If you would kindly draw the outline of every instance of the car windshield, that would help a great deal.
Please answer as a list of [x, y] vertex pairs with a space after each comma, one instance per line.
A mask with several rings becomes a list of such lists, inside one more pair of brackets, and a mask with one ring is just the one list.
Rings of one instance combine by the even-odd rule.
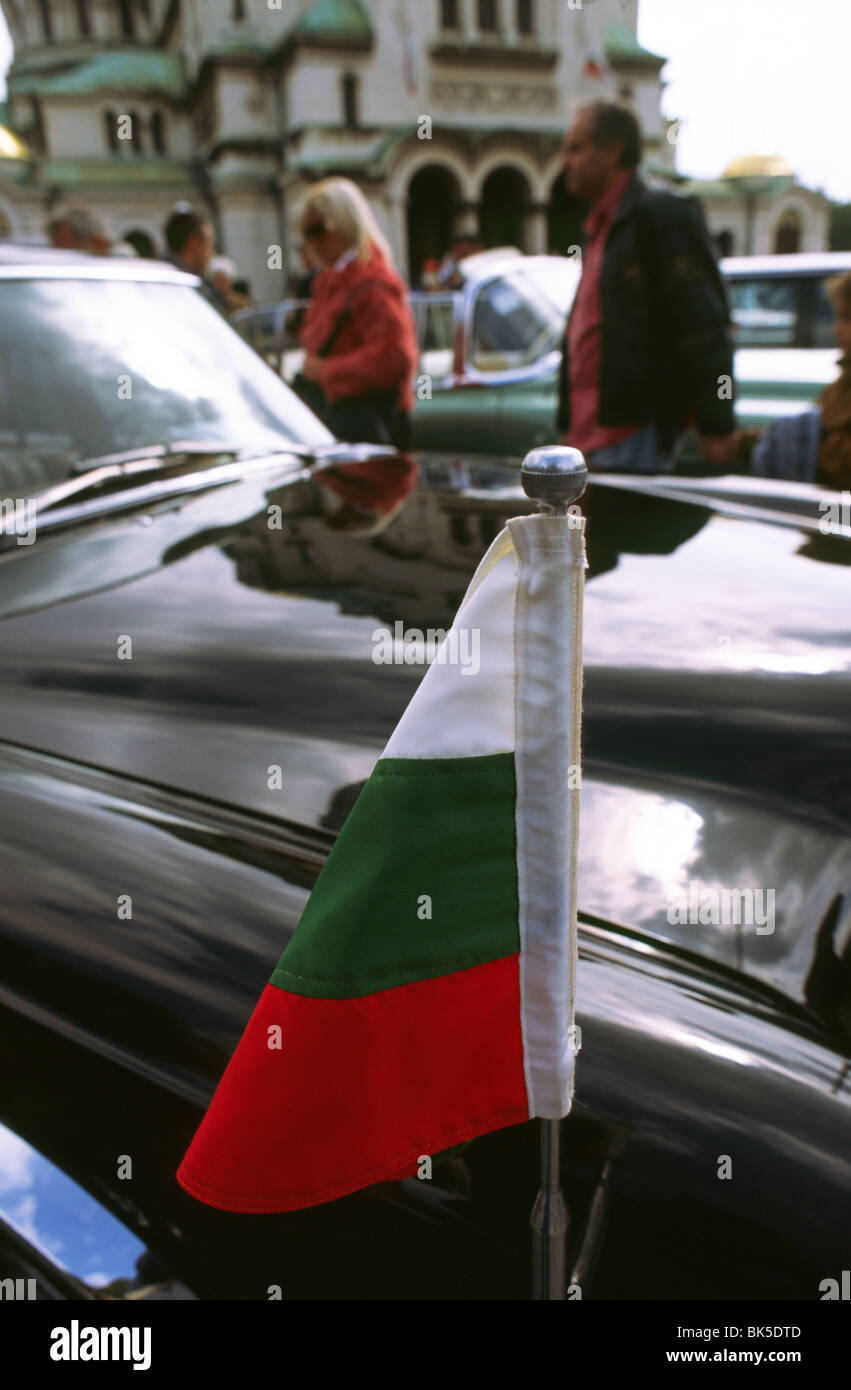
[[560, 345], [579, 274], [578, 266], [569, 258], [564, 258], [563, 265], [553, 257], [547, 265], [531, 266], [509, 272], [483, 286], [476, 300], [472, 326], [471, 362], [478, 371], [499, 372], [532, 365]]
[[11, 496], [34, 493], [67, 478], [74, 468], [89, 459], [154, 446], [200, 443], [245, 453], [284, 450], [290, 441], [313, 447], [333, 440], [323, 425], [241, 339], [192, 286], [128, 280], [36, 279], [0, 281], [0, 492]]

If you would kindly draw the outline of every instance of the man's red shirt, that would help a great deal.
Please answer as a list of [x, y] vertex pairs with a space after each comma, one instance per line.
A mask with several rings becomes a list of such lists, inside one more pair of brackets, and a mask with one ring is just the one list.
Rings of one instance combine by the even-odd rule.
[[582, 227], [587, 239], [582, 258], [582, 273], [568, 325], [570, 424], [567, 442], [585, 453], [611, 445], [636, 433], [647, 421], [617, 426], [600, 425], [598, 418], [602, 353], [602, 312], [600, 286], [605, 245], [620, 203], [633, 174], [628, 168], [620, 174], [604, 196], [592, 208]]

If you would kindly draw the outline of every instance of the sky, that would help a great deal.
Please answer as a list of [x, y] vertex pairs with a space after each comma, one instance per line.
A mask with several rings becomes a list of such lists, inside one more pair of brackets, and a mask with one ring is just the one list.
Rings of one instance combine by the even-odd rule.
[[[847, 144], [851, 115], [851, 0], [639, 0], [638, 35], [642, 45], [670, 59], [661, 75], [668, 84], [661, 103], [664, 115], [678, 119], [677, 168], [689, 175], [709, 178], [717, 176], [731, 159], [743, 153], [777, 153], [789, 163], [802, 183], [840, 201], [851, 201], [851, 161]], [[617, 0], [626, 11], [636, 0]]]
[[[638, 35], [644, 46], [670, 59], [661, 73], [667, 85], [662, 102], [663, 113], [677, 119], [677, 168], [687, 175], [710, 178], [717, 176], [731, 159], [743, 153], [778, 153], [792, 166], [801, 182], [839, 201], [851, 201], [851, 160], [848, 153], [848, 130], [851, 120], [851, 0], [615, 0], [627, 18], [638, 4]], [[5, 24], [0, 13], [0, 74], [4, 73], [11, 55]], [[0, 75], [0, 96], [6, 89]]]

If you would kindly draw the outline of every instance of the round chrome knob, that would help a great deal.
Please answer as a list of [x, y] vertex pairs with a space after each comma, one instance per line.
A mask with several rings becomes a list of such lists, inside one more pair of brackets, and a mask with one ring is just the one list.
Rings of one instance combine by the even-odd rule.
[[583, 455], [579, 450], [564, 446], [549, 445], [532, 450], [525, 456], [521, 469], [521, 482], [526, 495], [543, 506], [557, 513], [566, 512], [569, 505], [577, 501], [584, 491], [587, 480], [587, 466]]

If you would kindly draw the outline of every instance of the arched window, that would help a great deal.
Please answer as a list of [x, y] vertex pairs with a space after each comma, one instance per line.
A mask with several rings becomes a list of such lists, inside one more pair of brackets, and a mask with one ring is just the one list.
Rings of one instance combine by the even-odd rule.
[[166, 143], [165, 120], [162, 112], [158, 111], [154, 111], [151, 117], [151, 137], [154, 150], [156, 153], [161, 155], [166, 153]]
[[530, 196], [528, 180], [522, 172], [510, 166], [501, 166], [491, 172], [485, 180], [481, 190], [480, 216], [481, 236], [486, 248], [511, 244], [524, 251], [526, 213]]
[[516, 25], [517, 33], [524, 38], [533, 36], [535, 27], [534, 22], [534, 7], [533, 0], [516, 0]]
[[440, 26], [442, 30], [447, 30], [454, 31], [459, 29], [459, 19], [458, 0], [441, 0], [440, 7]]
[[132, 39], [136, 38], [134, 4], [133, 0], [119, 0], [119, 20], [121, 33], [123, 37]]
[[52, 9], [51, 8], [51, 0], [40, 0], [39, 9], [43, 34], [45, 41], [51, 42], [54, 37]]
[[424, 262], [428, 260], [439, 262], [454, 242], [453, 232], [460, 202], [460, 191], [455, 173], [440, 164], [432, 164], [419, 169], [411, 178], [408, 189], [408, 272], [411, 285], [419, 284]]
[[359, 95], [358, 78], [353, 74], [347, 73], [342, 76], [342, 90], [343, 122], [346, 129], [355, 129], [359, 123]]
[[108, 147], [114, 153], [119, 152], [119, 142], [118, 138], [116, 116], [115, 112], [111, 110], [107, 110], [104, 114], [104, 123], [106, 132]]
[[76, 0], [77, 23], [80, 35], [85, 38], [91, 37], [92, 32], [89, 0]]
[[498, 28], [497, 0], [478, 0], [477, 10], [478, 14], [478, 28], [481, 33], [495, 33]]
[[774, 250], [776, 254], [794, 254], [800, 251], [802, 230], [800, 217], [796, 209], [787, 209], [782, 214], [776, 225]]

